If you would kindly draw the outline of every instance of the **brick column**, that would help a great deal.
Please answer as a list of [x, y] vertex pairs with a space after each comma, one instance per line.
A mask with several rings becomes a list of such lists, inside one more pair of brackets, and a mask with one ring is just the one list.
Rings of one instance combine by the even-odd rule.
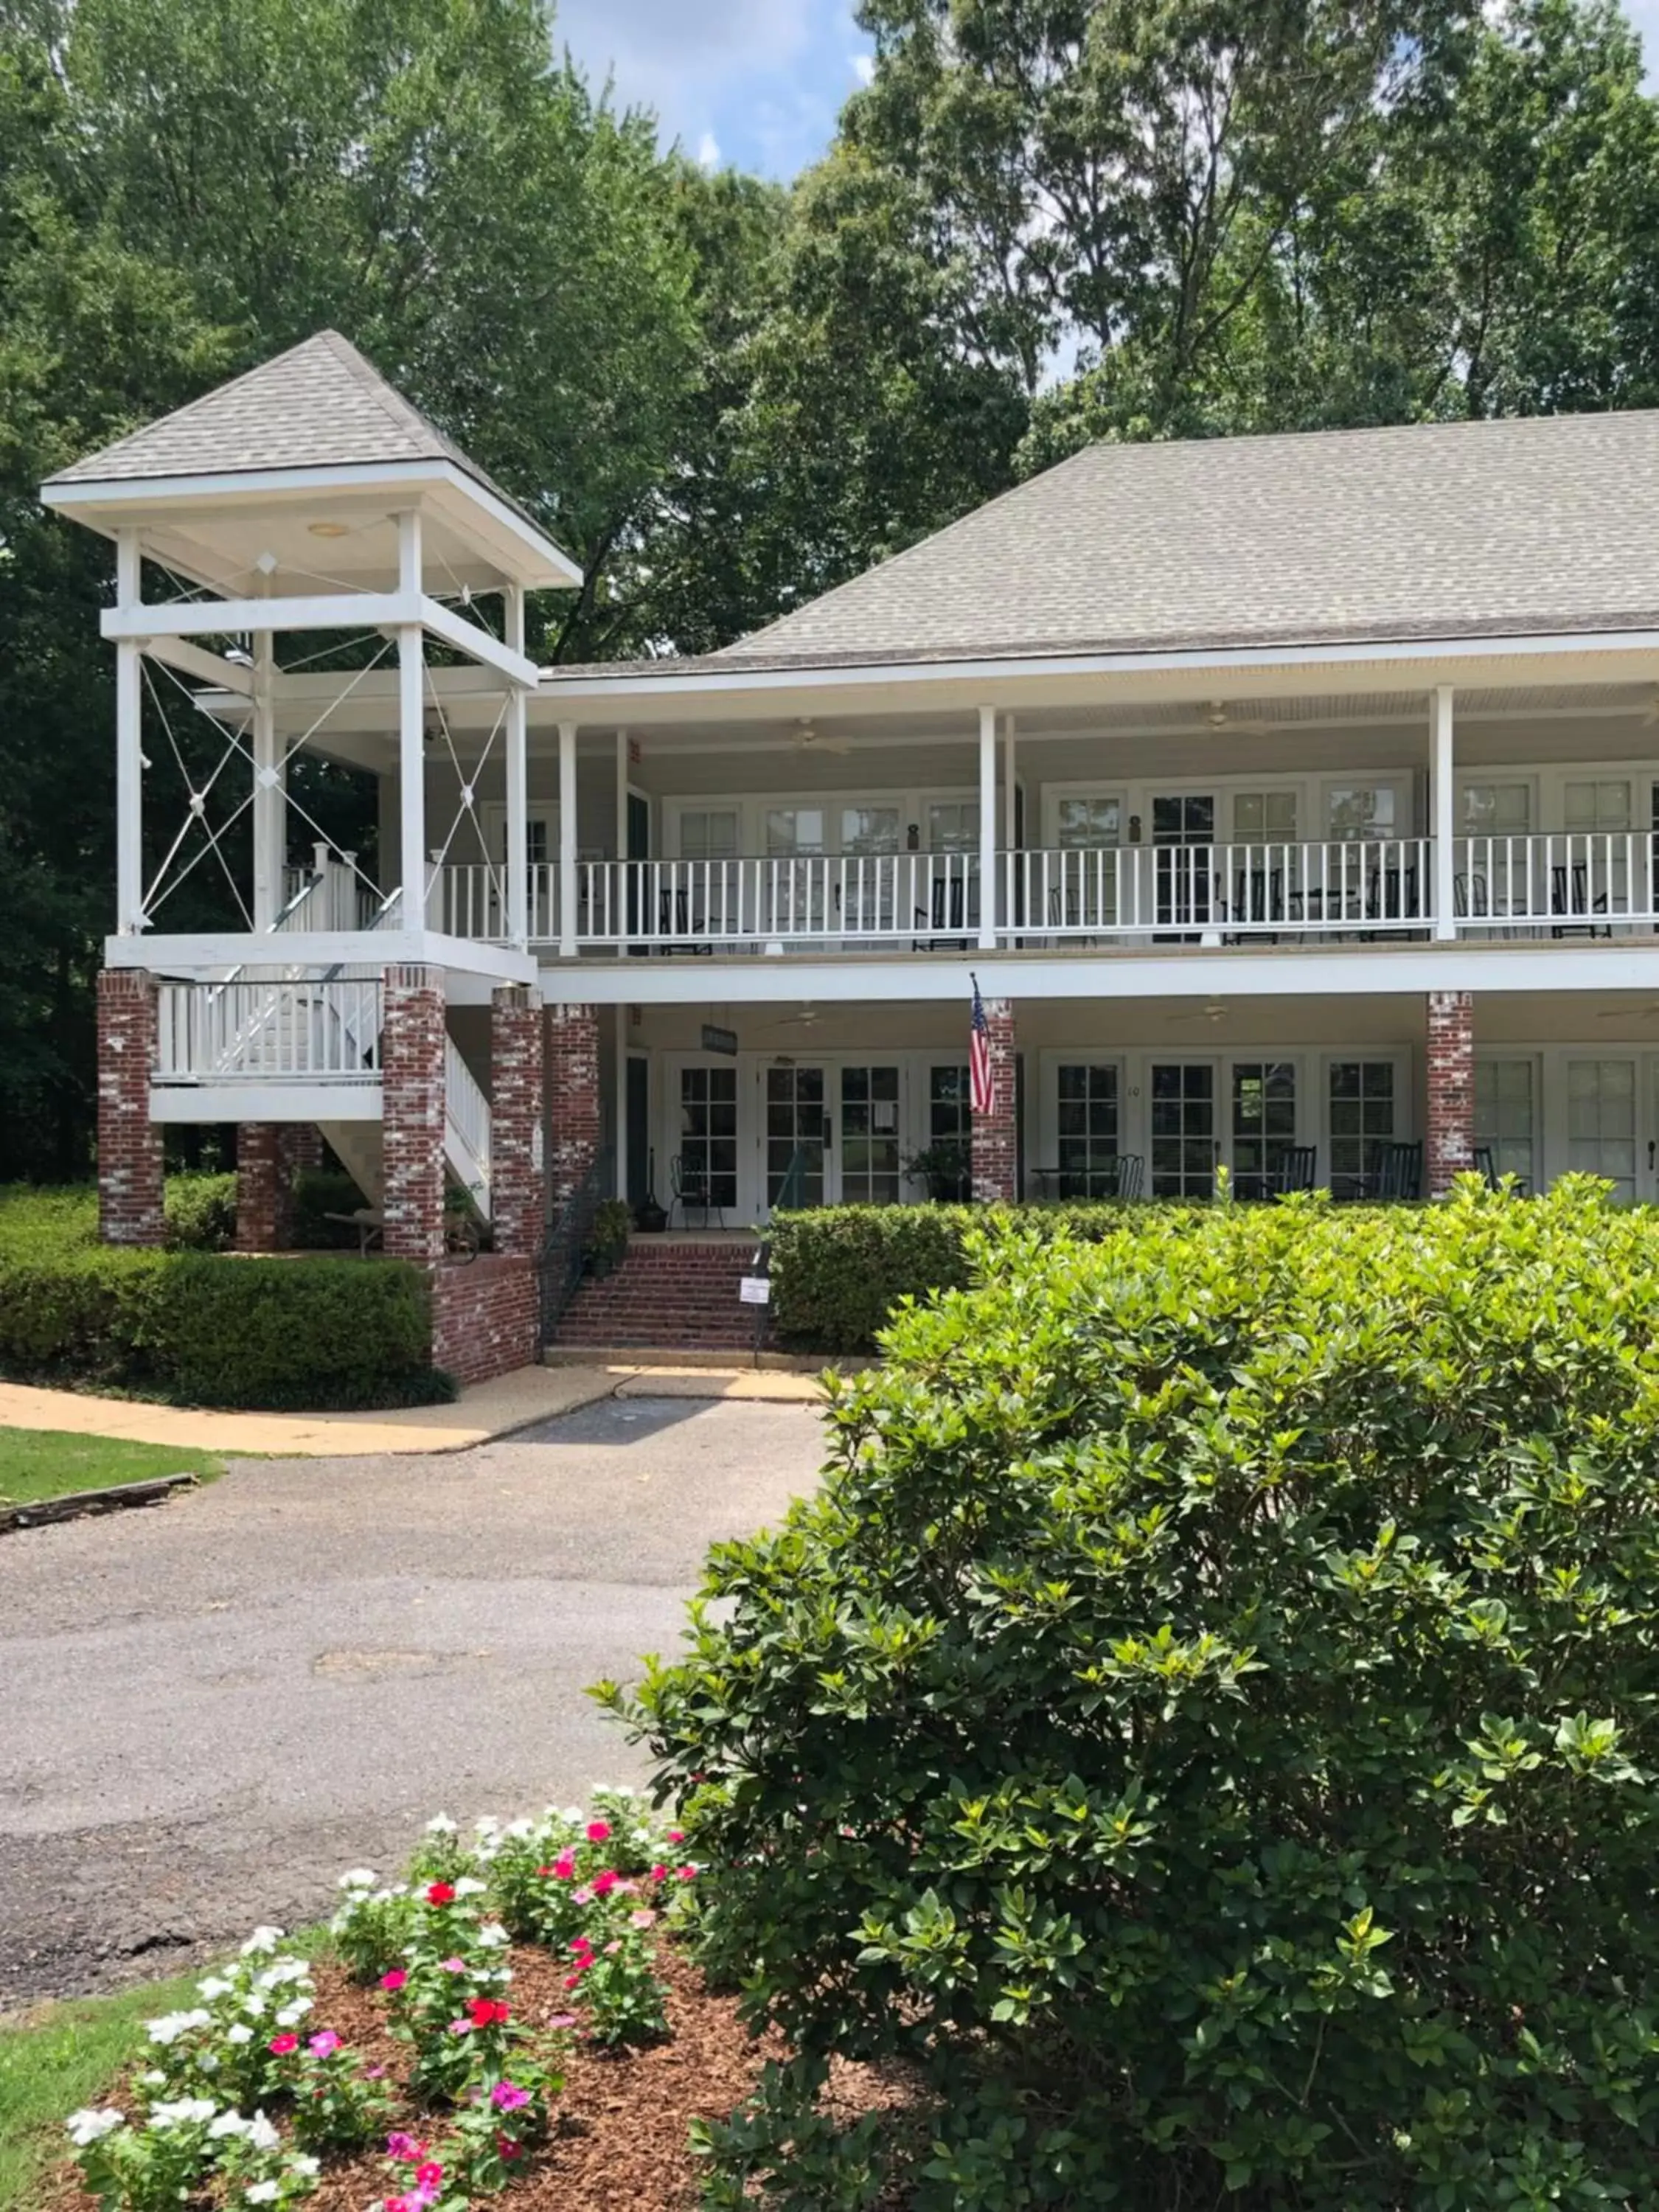
[[981, 1204], [1013, 1204], [1017, 1194], [1016, 1061], [1014, 1013], [1012, 1000], [989, 1000], [983, 1001], [995, 1090], [995, 1106], [990, 1115], [971, 1115], [971, 1172], [973, 1200]]
[[1474, 1099], [1474, 1003], [1470, 992], [1430, 992], [1427, 1000], [1427, 1107], [1425, 1155], [1427, 1194], [1431, 1199], [1445, 1196], [1456, 1176], [1473, 1168]]
[[443, 1232], [446, 1024], [442, 970], [422, 964], [398, 964], [386, 969], [382, 1048], [385, 1250], [388, 1255], [434, 1264], [443, 1257]]
[[149, 1090], [157, 1044], [157, 994], [155, 977], [136, 969], [105, 969], [98, 977], [98, 1173], [100, 1238], [108, 1243], [159, 1246], [164, 1240], [162, 1130], [149, 1116]]
[[490, 1092], [491, 1108], [491, 1202], [495, 1250], [502, 1255], [538, 1255], [544, 1238], [546, 1182], [544, 1153], [544, 1020], [540, 994], [527, 986], [496, 988], [492, 997]]
[[550, 1137], [550, 1179], [555, 1211], [574, 1195], [598, 1158], [600, 1134], [599, 1049], [597, 1016], [592, 1006], [554, 1005], [545, 1010], [545, 1079]]
[[322, 1141], [319, 1131], [310, 1123], [240, 1124], [237, 1140], [236, 1250], [250, 1254], [290, 1249], [295, 1240], [295, 1183], [299, 1172], [321, 1166]]

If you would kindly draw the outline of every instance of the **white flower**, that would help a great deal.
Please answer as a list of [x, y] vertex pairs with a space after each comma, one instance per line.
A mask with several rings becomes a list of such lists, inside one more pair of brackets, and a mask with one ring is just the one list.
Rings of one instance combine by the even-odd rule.
[[168, 2078], [165, 2071], [159, 2069], [152, 2069], [137, 2076], [137, 2086], [149, 2087], [163, 2087], [167, 2086]]
[[473, 1877], [463, 1876], [457, 1880], [454, 1885], [457, 1898], [484, 1893], [489, 1885]]
[[212, 2120], [208, 2128], [209, 2140], [219, 2140], [232, 2136], [239, 2137], [248, 2134], [252, 2124], [246, 2119], [236, 2110], [226, 2110]]
[[232, 1981], [218, 1976], [206, 1978], [198, 1984], [198, 1993], [203, 1998], [211, 2002], [231, 1993], [235, 1985]]
[[498, 1817], [492, 1815], [483, 1815], [475, 1821], [475, 1832], [483, 1835], [491, 1834], [496, 1832], [501, 1825]]
[[255, 1986], [261, 1990], [270, 1990], [291, 1984], [302, 1983], [310, 1984], [312, 1970], [305, 1960], [289, 1956], [277, 1959], [257, 1978]]
[[196, 2009], [178, 2012], [156, 2018], [147, 2023], [147, 2032], [149, 2040], [164, 2045], [172, 2044], [182, 2035], [198, 2027], [210, 2024], [211, 2015], [207, 2010]]
[[280, 1927], [263, 1924], [256, 1928], [241, 1948], [241, 1956], [250, 1956], [274, 1952], [283, 1936], [284, 1932]]
[[278, 2131], [260, 2108], [248, 2124], [248, 2139], [252, 2147], [264, 2153], [276, 2149], [280, 2141]]
[[456, 1822], [446, 1814], [441, 1813], [426, 1822], [426, 1832], [432, 1834], [453, 1834], [456, 1831]]
[[498, 1923], [491, 1923], [479, 1928], [476, 1940], [479, 1945], [485, 1948], [497, 1948], [507, 1945], [511, 1940], [506, 1929]]
[[217, 2055], [210, 2052], [201, 2054], [197, 2063], [200, 2070], [204, 2073], [210, 2074], [218, 2070], [221, 2063]]
[[289, 2167], [291, 2173], [306, 2179], [315, 2178], [321, 2171], [321, 2161], [317, 2156], [301, 2153], [290, 2154]]
[[294, 2028], [313, 2008], [312, 1998], [303, 1996], [296, 1998], [276, 2012], [275, 2015], [276, 2025], [283, 2029]]
[[519, 1818], [511, 1822], [507, 1828], [506, 1834], [516, 1839], [526, 1839], [535, 1832], [535, 1824], [527, 1818]]
[[349, 1870], [339, 1878], [337, 1887], [345, 1890], [374, 1890], [379, 1879], [374, 1870], [362, 1868]]
[[125, 2113], [113, 2107], [84, 2108], [70, 2115], [66, 2124], [67, 2130], [76, 2148], [85, 2148], [125, 2124]]
[[160, 2128], [179, 2124], [200, 2124], [211, 2120], [216, 2109], [213, 2100], [204, 2098], [187, 2098], [168, 2102], [159, 2102], [151, 2110], [149, 2118], [151, 2128]]
[[276, 2179], [266, 2179], [249, 2185], [245, 2192], [245, 2201], [252, 2204], [270, 2204], [277, 2202], [280, 2191], [280, 2185]]
[[226, 2039], [230, 2045], [240, 2047], [246, 2045], [252, 2040], [252, 2031], [245, 2022], [237, 2022], [230, 2026], [226, 2032]]

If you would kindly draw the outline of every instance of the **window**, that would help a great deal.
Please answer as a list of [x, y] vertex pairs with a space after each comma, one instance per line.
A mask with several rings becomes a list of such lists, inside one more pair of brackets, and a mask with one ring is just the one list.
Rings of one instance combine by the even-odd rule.
[[822, 807], [769, 809], [766, 817], [766, 851], [769, 855], [785, 856], [821, 854], [827, 850], [827, 816]]
[[1461, 805], [1462, 825], [1464, 834], [1478, 836], [1524, 836], [1530, 830], [1531, 793], [1527, 782], [1471, 783], [1463, 788]]
[[1397, 787], [1386, 784], [1367, 785], [1354, 784], [1333, 787], [1328, 793], [1328, 834], [1335, 841], [1390, 840], [1402, 834]]
[[1234, 1065], [1231, 1079], [1231, 1142], [1233, 1174], [1238, 1196], [1261, 1198], [1282, 1187], [1288, 1153], [1297, 1137], [1296, 1069], [1293, 1063], [1240, 1063]]
[[930, 801], [927, 810], [927, 846], [930, 851], [944, 853], [977, 852], [980, 824], [978, 800]]
[[1474, 1139], [1477, 1146], [1491, 1151], [1494, 1171], [1500, 1176], [1511, 1172], [1532, 1184], [1535, 1182], [1534, 1155], [1534, 1064], [1528, 1060], [1497, 1060], [1479, 1059], [1474, 1070], [1475, 1097]]
[[902, 848], [900, 811], [896, 806], [878, 805], [851, 805], [841, 810], [841, 852], [853, 856], [895, 854]]
[[774, 1065], [765, 1071], [767, 1193], [769, 1206], [812, 1207], [823, 1205], [824, 1194], [825, 1082], [822, 1067]]
[[1119, 1069], [1113, 1064], [1075, 1063], [1060, 1066], [1057, 1081], [1057, 1122], [1059, 1195], [1070, 1199], [1117, 1194], [1120, 1123]]
[[1233, 840], [1242, 843], [1285, 842], [1295, 841], [1297, 834], [1297, 794], [1293, 791], [1245, 792], [1236, 793], [1233, 800]]
[[1057, 843], [1062, 850], [1083, 850], [1118, 846], [1121, 836], [1121, 803], [1117, 796], [1093, 795], [1063, 797], [1058, 801], [1056, 817]]
[[1159, 1199], [1206, 1199], [1213, 1194], [1217, 1157], [1214, 1068], [1206, 1063], [1154, 1064], [1151, 1071], [1151, 1194]]
[[1567, 1065], [1568, 1163], [1571, 1170], [1604, 1177], [1613, 1182], [1616, 1197], [1629, 1200], [1636, 1196], [1637, 1157], [1637, 1076], [1635, 1062], [1627, 1059], [1571, 1060]]
[[1373, 1145], [1396, 1138], [1396, 1070], [1392, 1061], [1352, 1060], [1332, 1063], [1328, 1073], [1328, 1104], [1330, 1173], [1333, 1193], [1338, 1196], [1359, 1196]]
[[932, 1066], [929, 1076], [928, 1146], [958, 1142], [965, 1147], [970, 1137], [971, 1125], [969, 1071], [966, 1062]]
[[736, 857], [739, 848], [738, 814], [735, 809], [698, 809], [683, 811], [679, 817], [679, 848], [682, 858], [696, 860], [724, 860]]
[[1565, 827], [1571, 832], [1623, 832], [1632, 826], [1631, 787], [1627, 780], [1571, 780], [1565, 784], [1564, 797]]
[[688, 1193], [699, 1188], [706, 1193], [708, 1206], [734, 1208], [737, 1203], [737, 1069], [733, 1066], [684, 1067], [681, 1073], [680, 1152], [682, 1165], [679, 1187]]
[[841, 1077], [841, 1195], [844, 1203], [896, 1205], [900, 1199], [900, 1072], [895, 1065], [843, 1068]]

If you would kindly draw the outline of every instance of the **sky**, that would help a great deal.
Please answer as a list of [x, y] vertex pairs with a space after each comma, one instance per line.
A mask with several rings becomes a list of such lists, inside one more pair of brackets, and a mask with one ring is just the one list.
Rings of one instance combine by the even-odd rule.
[[[646, 105], [656, 110], [665, 131], [708, 167], [733, 165], [781, 179], [791, 178], [828, 149], [842, 101], [868, 71], [870, 43], [854, 23], [851, 0], [557, 0], [557, 33], [595, 81], [612, 75], [620, 105]], [[1659, 89], [1659, 0], [1625, 0], [1626, 11], [1643, 33], [1651, 89]]]

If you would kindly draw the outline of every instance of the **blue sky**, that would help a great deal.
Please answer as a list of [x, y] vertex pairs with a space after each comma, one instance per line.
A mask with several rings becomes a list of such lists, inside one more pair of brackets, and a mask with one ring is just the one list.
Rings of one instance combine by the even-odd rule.
[[832, 137], [840, 105], [859, 81], [859, 58], [870, 46], [854, 24], [850, 0], [558, 0], [556, 32], [594, 80], [611, 72], [621, 103], [650, 105], [688, 151], [713, 166], [726, 162], [781, 178], [792, 177], [825, 150]]
[[[611, 73], [622, 103], [649, 105], [688, 151], [711, 166], [728, 163], [788, 179], [824, 151], [833, 134], [838, 109], [867, 63], [868, 43], [854, 24], [850, 0], [558, 0], [557, 33], [595, 80]], [[1626, 0], [1626, 11], [1642, 32], [1650, 62], [1659, 62], [1659, 0]]]

